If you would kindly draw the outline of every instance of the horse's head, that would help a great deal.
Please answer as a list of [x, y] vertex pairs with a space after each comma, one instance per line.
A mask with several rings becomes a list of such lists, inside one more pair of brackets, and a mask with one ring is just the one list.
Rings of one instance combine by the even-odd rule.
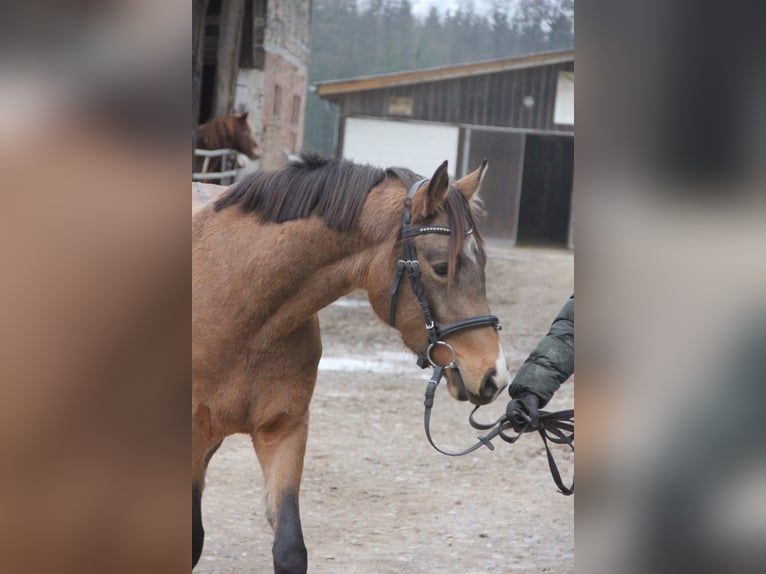
[[252, 134], [252, 129], [248, 119], [249, 111], [242, 109], [229, 115], [230, 132], [232, 141], [232, 147], [252, 160], [258, 158], [258, 145]]
[[[490, 314], [485, 285], [486, 256], [481, 236], [475, 226], [474, 213], [479, 203], [478, 193], [486, 168], [486, 160], [477, 170], [450, 185], [446, 160], [429, 179], [416, 188], [410, 200], [398, 194], [397, 225], [402, 226], [402, 204], [408, 205], [412, 230], [419, 229], [408, 239], [398, 233], [395, 240], [386, 243], [385, 253], [380, 253], [370, 272], [378, 278], [376, 288], [368, 289], [372, 306], [381, 317], [386, 319], [398, 329], [406, 345], [417, 353], [423, 354], [432, 342], [424, 320], [423, 303], [419, 301], [407, 272], [401, 274], [397, 293], [392, 296], [390, 287], [395, 284], [400, 261], [408, 259], [406, 242], [410, 241], [415, 253], [423, 292], [436, 324], [442, 329], [461, 321]], [[429, 358], [435, 363], [453, 366], [446, 370], [450, 395], [459, 400], [468, 400], [474, 404], [487, 404], [496, 398], [509, 382], [509, 375], [496, 327], [485, 322], [481, 326], [458, 330], [439, 338], [446, 344], [433, 345]]]

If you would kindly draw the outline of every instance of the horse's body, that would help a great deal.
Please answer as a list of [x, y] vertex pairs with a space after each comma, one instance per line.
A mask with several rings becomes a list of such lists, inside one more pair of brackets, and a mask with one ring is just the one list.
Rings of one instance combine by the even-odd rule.
[[[401, 245], [400, 231], [407, 187], [417, 178], [406, 170], [385, 170], [305, 156], [303, 162], [272, 172], [251, 175], [193, 214], [192, 475], [193, 515], [193, 566], [200, 557], [203, 539], [200, 503], [207, 463], [226, 436], [236, 433], [250, 433], [265, 479], [267, 514], [275, 534], [273, 554], [276, 573], [305, 573], [306, 555], [297, 507], [308, 427], [309, 407], [322, 348], [317, 311], [356, 288], [366, 289], [372, 307], [381, 318], [389, 316], [391, 286]], [[448, 322], [488, 311], [484, 289], [484, 254], [480, 237], [468, 231], [474, 227], [470, 204], [483, 176], [484, 167], [449, 186], [444, 163], [429, 182], [418, 189], [411, 201], [413, 220], [431, 225], [450, 225], [453, 235], [416, 237], [425, 288], [438, 320]], [[454, 397], [480, 404], [492, 401], [509, 380], [496, 330], [484, 327], [451, 335], [450, 342], [455, 350], [457, 368], [448, 372], [448, 387]], [[428, 341], [418, 303], [413, 293], [402, 289], [394, 322], [408, 348], [421, 350]]]
[[[233, 112], [224, 117], [212, 119], [197, 127], [196, 144], [197, 148], [209, 150], [226, 149], [233, 149], [245, 155], [252, 160], [258, 157], [258, 146], [253, 136], [251, 126], [248, 119], [248, 112], [244, 110]], [[220, 158], [211, 158], [207, 171], [217, 171], [220, 167]], [[194, 171], [201, 171], [203, 158], [195, 158]]]

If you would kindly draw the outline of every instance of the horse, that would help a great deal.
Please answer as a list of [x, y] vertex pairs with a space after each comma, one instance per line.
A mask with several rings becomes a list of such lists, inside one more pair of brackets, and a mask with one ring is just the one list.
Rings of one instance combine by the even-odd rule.
[[[275, 171], [251, 173], [192, 214], [192, 302], [192, 567], [199, 562], [204, 540], [201, 507], [206, 467], [226, 436], [237, 433], [249, 433], [264, 476], [267, 519], [273, 531], [272, 559], [276, 574], [305, 574], [308, 565], [299, 512], [299, 494], [309, 422], [309, 409], [322, 348], [317, 312], [356, 288], [364, 289], [375, 315], [395, 326], [407, 348], [445, 372], [449, 393], [456, 399], [480, 405], [493, 401], [509, 383], [509, 374], [497, 331], [497, 318], [489, 315], [485, 287], [486, 256], [483, 241], [475, 223], [479, 191], [487, 163], [451, 184], [446, 160], [425, 180], [406, 168], [381, 168], [302, 153], [299, 160]], [[448, 341], [434, 339], [435, 323], [447, 324]], [[405, 267], [413, 289], [399, 289]], [[422, 318], [429, 311], [430, 325]]]
[[[196, 144], [197, 148], [209, 150], [218, 149], [233, 149], [253, 160], [258, 157], [258, 145], [252, 133], [252, 129], [248, 119], [249, 112], [243, 107], [239, 111], [233, 112], [222, 118], [211, 119], [197, 127]], [[208, 171], [217, 171], [220, 166], [220, 158], [212, 158], [208, 167]], [[202, 168], [202, 158], [195, 158], [194, 170], [199, 172]]]

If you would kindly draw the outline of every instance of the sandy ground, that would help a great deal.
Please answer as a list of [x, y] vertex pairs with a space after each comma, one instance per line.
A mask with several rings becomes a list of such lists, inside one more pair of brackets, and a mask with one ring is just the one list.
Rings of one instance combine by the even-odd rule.
[[[499, 441], [494, 452], [483, 449], [462, 458], [448, 458], [431, 449], [422, 430], [423, 393], [427, 377], [401, 343], [398, 334], [375, 317], [361, 292], [352, 294], [321, 312], [324, 353], [311, 410], [311, 419], [300, 505], [310, 572], [343, 574], [445, 573], [464, 574], [547, 572], [574, 572], [573, 498], [558, 494], [549, 473], [542, 443], [536, 435], [529, 435], [513, 446]], [[195, 574], [272, 573], [271, 554], [272, 535], [264, 515], [263, 480], [248, 436], [228, 437], [210, 464], [202, 506], [206, 535], [204, 551]], [[492, 310], [503, 321], [502, 341], [513, 373], [543, 334], [573, 289], [573, 255], [563, 250], [519, 248], [489, 242], [488, 294]], [[451, 400], [444, 385], [439, 390], [433, 416], [433, 432], [436, 442], [446, 448], [461, 448], [473, 442], [476, 434], [466, 423], [470, 405]], [[573, 383], [565, 384], [549, 406], [552, 411], [573, 406]], [[485, 408], [484, 421], [501, 415], [508, 396]], [[563, 475], [572, 476], [573, 456], [557, 450]]]

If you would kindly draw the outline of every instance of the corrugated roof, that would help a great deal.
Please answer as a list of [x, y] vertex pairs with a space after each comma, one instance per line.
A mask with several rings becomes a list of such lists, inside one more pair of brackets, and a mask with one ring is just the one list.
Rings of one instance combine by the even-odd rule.
[[574, 60], [574, 50], [560, 51], [534, 54], [521, 57], [493, 60], [384, 74], [318, 82], [313, 85], [317, 94], [323, 97], [411, 84], [460, 78], [477, 75], [481, 75], [565, 62]]

